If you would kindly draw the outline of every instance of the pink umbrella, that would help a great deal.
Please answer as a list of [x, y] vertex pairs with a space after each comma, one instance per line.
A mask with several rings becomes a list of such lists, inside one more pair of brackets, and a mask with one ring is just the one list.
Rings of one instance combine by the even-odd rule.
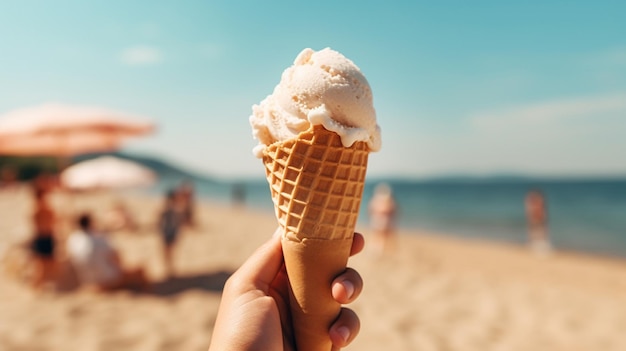
[[72, 106], [57, 104], [49, 104], [36, 107], [14, 110], [0, 117], [0, 154], [24, 156], [32, 155], [47, 156], [67, 156], [95, 152], [111, 151], [119, 148], [124, 140], [130, 137], [146, 135], [154, 131], [155, 125], [150, 121], [123, 113], [117, 112], [95, 107]]

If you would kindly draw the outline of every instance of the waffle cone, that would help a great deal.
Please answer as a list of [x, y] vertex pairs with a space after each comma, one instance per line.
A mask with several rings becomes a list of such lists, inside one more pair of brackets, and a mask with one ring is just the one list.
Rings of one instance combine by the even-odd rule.
[[344, 147], [338, 135], [318, 125], [294, 139], [269, 145], [264, 152], [263, 159], [277, 219], [284, 232], [282, 243], [286, 267], [290, 282], [290, 303], [293, 320], [295, 341], [299, 351], [330, 351], [332, 347], [328, 334], [329, 328], [338, 315], [341, 307], [331, 296], [331, 284], [335, 277], [345, 270], [352, 243], [353, 235], [359, 211], [364, 184], [369, 150], [365, 142], [358, 142], [349, 147]]

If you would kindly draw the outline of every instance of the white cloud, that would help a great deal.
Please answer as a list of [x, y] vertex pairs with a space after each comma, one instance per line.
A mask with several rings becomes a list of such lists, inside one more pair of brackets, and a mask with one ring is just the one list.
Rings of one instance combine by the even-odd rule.
[[120, 60], [124, 63], [128, 65], [151, 65], [159, 63], [163, 60], [163, 56], [162, 52], [158, 48], [147, 46], [137, 46], [128, 48], [123, 51], [120, 56]]
[[479, 128], [505, 128], [534, 127], [549, 125], [553, 125], [557, 123], [566, 123], [568, 119], [577, 117], [582, 118], [599, 118], [603, 116], [611, 116], [617, 113], [622, 113], [626, 118], [626, 92], [621, 92], [608, 95], [584, 97], [557, 100], [512, 107], [496, 110], [478, 113], [473, 115], [470, 120], [473, 126]]
[[626, 91], [600, 96], [589, 96], [555, 100], [476, 113], [468, 117], [466, 126], [453, 133], [420, 137], [420, 143], [413, 146], [414, 150], [425, 150], [418, 158], [423, 172], [430, 173], [468, 172], [481, 173], [518, 172], [524, 174], [547, 175], [591, 175], [626, 174], [626, 163], [618, 161], [626, 159]]

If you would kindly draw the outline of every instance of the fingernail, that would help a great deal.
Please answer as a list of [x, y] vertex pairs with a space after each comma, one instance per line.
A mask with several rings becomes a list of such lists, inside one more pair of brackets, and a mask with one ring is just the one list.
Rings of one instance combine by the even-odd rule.
[[354, 294], [355, 288], [352, 282], [348, 280], [344, 280], [342, 283], [347, 293], [349, 299], [352, 298], [353, 294]]
[[338, 328], [337, 327], [336, 331], [341, 337], [342, 338], [344, 342], [347, 342], [350, 336], [350, 332], [349, 328], [345, 327], [346, 326], [342, 326]]

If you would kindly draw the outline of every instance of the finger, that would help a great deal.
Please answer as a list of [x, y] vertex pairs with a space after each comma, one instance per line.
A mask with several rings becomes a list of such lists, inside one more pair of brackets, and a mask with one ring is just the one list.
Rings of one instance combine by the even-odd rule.
[[[283, 264], [283, 257], [282, 253], [280, 229], [279, 228], [271, 238], [254, 252], [233, 275], [229, 280], [231, 283], [250, 284], [255, 288], [268, 292], [271, 284], [279, 272]], [[236, 285], [243, 289], [247, 289], [249, 287]]]
[[360, 294], [363, 288], [363, 281], [359, 273], [355, 270], [351, 268], [347, 268], [344, 272], [335, 279], [332, 284], [332, 295], [335, 300], [341, 304], [345, 304], [353, 302]]
[[271, 284], [271, 288], [272, 296], [276, 295], [279, 296], [286, 301], [288, 301], [289, 287], [289, 282], [288, 277], [284, 263], [283, 263], [277, 274]]
[[289, 283], [284, 264], [283, 264], [275, 279], [270, 286], [269, 294], [275, 301], [280, 316], [281, 328], [283, 332], [284, 345], [294, 345], [294, 340], [292, 324], [292, 318], [289, 306]]
[[342, 308], [340, 315], [330, 328], [329, 333], [330, 338], [333, 344], [333, 351], [344, 347], [350, 344], [358, 334], [360, 329], [360, 322], [358, 317], [354, 311], [346, 308]]
[[[289, 311], [289, 290], [290, 290], [288, 277], [285, 268], [284, 263], [275, 278], [272, 282], [269, 289], [268, 294], [273, 297], [279, 307], [279, 312]], [[281, 321], [284, 320], [286, 316], [281, 315]]]
[[365, 243], [365, 241], [363, 235], [355, 232], [351, 249], [350, 256], [356, 255], [357, 254], [363, 250]]

